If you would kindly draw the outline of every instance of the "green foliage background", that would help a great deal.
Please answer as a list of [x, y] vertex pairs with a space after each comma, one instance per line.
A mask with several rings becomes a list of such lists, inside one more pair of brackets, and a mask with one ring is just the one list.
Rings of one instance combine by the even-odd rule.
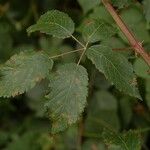
[[[0, 96], [4, 96], [5, 98], [0, 98], [0, 150], [95, 150], [146, 150], [150, 149], [150, 136], [149, 132], [150, 122], [150, 76], [147, 72], [149, 68], [142, 59], [135, 55], [131, 49], [130, 45], [113, 20], [99, 0], [28, 0], [24, 1], [20, 0], [0, 0], [0, 71]], [[52, 68], [53, 62], [47, 59], [51, 57], [79, 48], [81, 46], [71, 39], [60, 39], [55, 37], [63, 33], [59, 32], [53, 37], [38, 32], [34, 33], [30, 36], [27, 35], [26, 29], [37, 22], [41, 15], [52, 9], [56, 9], [66, 13], [71, 17], [75, 24], [75, 31], [74, 35], [81, 41], [88, 41], [92, 44], [102, 42], [99, 44], [107, 45], [107, 48], [97, 52], [97, 47], [93, 46], [87, 50], [86, 55], [92, 62], [84, 57], [81, 63], [87, 70], [89, 81], [87, 103], [84, 100], [87, 94], [84, 88], [87, 84], [87, 73], [81, 66], [77, 68], [78, 76], [78, 81], [73, 87], [68, 98], [77, 100], [74, 94], [78, 95], [82, 99], [77, 99], [81, 106], [85, 108], [83, 113], [78, 117], [78, 115], [82, 112], [76, 104], [65, 101], [65, 105], [68, 109], [63, 108], [63, 112], [53, 113], [49, 114], [49, 110], [45, 110], [45, 106], [54, 111], [58, 107], [59, 100], [54, 97], [59, 88], [54, 87], [57, 84], [65, 89], [74, 74], [76, 67], [73, 63], [79, 61], [80, 52], [74, 53], [57, 58], [54, 58], [54, 70], [59, 66], [58, 72], [55, 72], [51, 75], [50, 84], [48, 79], [41, 80], [48, 74], [46, 67]], [[131, 29], [134, 33], [137, 39], [142, 42], [145, 49], [150, 53], [150, 0], [137, 1], [133, 0], [112, 0], [113, 5], [125, 22]], [[103, 54], [111, 61], [115, 60], [119, 57], [123, 62], [122, 67], [120, 71], [124, 72], [127, 81], [132, 77], [132, 69], [124, 57], [125, 57], [132, 63], [137, 79], [138, 87], [127, 85], [121, 79], [119, 83], [114, 80], [113, 67], [110, 73], [107, 69], [107, 61], [101, 64], [99, 56], [96, 59], [97, 53]], [[91, 38], [89, 35], [96, 28], [99, 21], [89, 24], [92, 19], [105, 21], [106, 24]], [[13, 75], [13, 60], [17, 60], [14, 64], [23, 66], [24, 70], [19, 69], [17, 75]], [[65, 130], [56, 134], [52, 134], [53, 125]], [[66, 118], [62, 114], [70, 115], [68, 121], [74, 124], [67, 128]], [[4, 72], [10, 75], [5, 80], [1, 80]], [[126, 49], [121, 51], [111, 52], [106, 50], [111, 49]], [[8, 91], [13, 91], [14, 95], [23, 94], [12, 98], [7, 98], [12, 94]], [[48, 98], [55, 99], [54, 103], [46, 101], [45, 94]], [[71, 21], [69, 37], [73, 30], [73, 24]], [[134, 97], [130, 97], [116, 89], [117, 88]], [[41, 69], [33, 72], [32, 68], [36, 68], [37, 66]], [[63, 67], [58, 65], [67, 63], [71, 64]], [[62, 116], [62, 120], [57, 119], [57, 115]], [[52, 120], [59, 121], [52, 125]], [[8, 81], [10, 86], [4, 87]], [[16, 93], [16, 89], [20, 89], [20, 93]], [[32, 80], [32, 83], [28, 83], [28, 79]], [[53, 90], [49, 95], [49, 88]], [[137, 88], [139, 89], [140, 96], [138, 95]], [[37, 51], [37, 53], [30, 52], [33, 50]], [[18, 80], [13, 80], [18, 75]], [[43, 56], [43, 50], [47, 55]], [[26, 79], [26, 85], [24, 85], [24, 79]], [[61, 98], [67, 98], [63, 94]], [[131, 74], [125, 73], [130, 70]], [[98, 70], [104, 73], [106, 77], [101, 73]], [[63, 35], [63, 37], [68, 37], [68, 35]], [[36, 61], [36, 66], [32, 63]], [[63, 72], [63, 77], [59, 72]], [[117, 85], [116, 87], [110, 83]], [[140, 97], [144, 101], [139, 100]], [[118, 80], [121, 77], [117, 76]], [[67, 73], [65, 69], [69, 70]], [[80, 87], [77, 91], [77, 87]], [[35, 85], [38, 80], [39, 82]]]

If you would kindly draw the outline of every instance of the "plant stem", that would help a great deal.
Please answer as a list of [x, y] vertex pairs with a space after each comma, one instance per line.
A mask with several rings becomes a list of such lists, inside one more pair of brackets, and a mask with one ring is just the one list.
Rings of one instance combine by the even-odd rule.
[[145, 52], [144, 48], [142, 47], [142, 43], [137, 40], [133, 34], [128, 28], [126, 24], [125, 24], [121, 18], [117, 13], [116, 11], [108, 0], [102, 0], [102, 2], [106, 8], [107, 10], [111, 15], [115, 21], [116, 23], [124, 34], [128, 40], [135, 51], [136, 53], [140, 54], [148, 65], [150, 66], [150, 56], [149, 54]]
[[85, 53], [89, 43], [88, 41], [86, 44], [86, 47], [85, 45], [82, 53], [77, 64], [78, 65], [79, 65]]
[[65, 55], [66, 55], [80, 51], [84, 50], [84, 48], [80, 48], [82, 49], [79, 49], [71, 51], [64, 53], [63, 53], [59, 55], [52, 56], [50, 57], [51, 59], [64, 56]]

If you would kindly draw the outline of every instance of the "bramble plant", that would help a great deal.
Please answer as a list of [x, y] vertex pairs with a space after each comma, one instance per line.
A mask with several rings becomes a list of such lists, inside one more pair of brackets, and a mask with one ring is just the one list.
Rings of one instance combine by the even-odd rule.
[[[28, 38], [35, 44], [40, 45], [40, 50], [34, 50], [34, 46], [15, 48], [22, 51], [18, 52], [12, 56], [6, 62], [1, 64], [0, 69], [0, 97], [7, 98], [16, 98], [25, 93], [25, 97], [28, 97], [30, 102], [27, 102], [31, 110], [36, 111], [38, 117], [49, 117], [50, 138], [48, 135], [49, 131], [41, 135], [42, 132], [30, 132], [20, 137], [17, 141], [12, 138], [12, 142], [5, 148], [9, 150], [19, 150], [25, 139], [25, 149], [40, 149], [44, 150], [53, 149], [67, 149], [71, 150], [75, 149], [110, 150], [141, 150], [141, 147], [146, 150], [148, 146], [144, 141], [141, 134], [147, 133], [147, 140], [150, 122], [149, 114], [150, 102], [150, 56], [148, 50], [150, 43], [149, 25], [150, 17], [150, 0], [143, 0], [142, 3], [130, 0], [114, 0], [110, 1], [106, 0], [77, 0], [83, 11], [83, 18], [75, 21], [66, 13], [55, 9], [49, 10], [38, 18], [35, 24], [27, 23], [26, 27], [30, 25], [27, 29]], [[0, 39], [0, 50], [4, 48], [8, 52], [13, 46], [9, 27], [3, 21], [0, 25], [0, 34], [7, 38]], [[62, 143], [63, 136], [68, 140], [73, 140], [72, 146], [65, 147]], [[36, 147], [30, 148], [30, 142], [34, 140]], [[21, 24], [16, 24], [16, 29], [21, 30]], [[4, 54], [4, 60], [6, 60], [10, 54]], [[6, 132], [0, 132], [0, 140]], [[33, 9], [36, 3], [34, 2], [30, 8]], [[2, 14], [6, 12], [3, 8]], [[142, 118], [145, 121], [138, 121]], [[29, 21], [27, 17], [24, 21]], [[56, 144], [61, 142], [60, 146]], [[24, 131], [24, 127], [21, 131], [20, 132]], [[38, 124], [38, 123], [32, 125], [34, 126]], [[77, 140], [73, 139], [74, 136]], [[125, 130], [129, 131], [121, 132]]]

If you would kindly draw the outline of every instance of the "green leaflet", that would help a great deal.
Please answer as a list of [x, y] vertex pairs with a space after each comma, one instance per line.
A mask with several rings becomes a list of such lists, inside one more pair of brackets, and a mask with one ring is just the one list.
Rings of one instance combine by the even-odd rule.
[[141, 99], [140, 95], [137, 88], [136, 87], [136, 80], [135, 76], [133, 72], [133, 69], [131, 65], [124, 56], [112, 51], [109, 47], [101, 45], [96, 45], [89, 48], [86, 53], [87, 57], [95, 64], [96, 68], [104, 74], [108, 80], [114, 84], [118, 90], [122, 91], [125, 93], [135, 97]]
[[137, 76], [147, 79], [150, 79], [150, 74], [148, 73], [149, 67], [143, 59], [139, 58], [135, 60], [134, 65], [134, 70]]
[[84, 12], [85, 13], [86, 13], [90, 10], [92, 9], [99, 4], [100, 4], [100, 0], [78, 0], [78, 1]]
[[122, 7], [129, 6], [132, 2], [132, 0], [112, 0], [113, 5], [119, 8], [124, 8]]
[[98, 140], [98, 141], [90, 139], [87, 140], [83, 143], [82, 150], [92, 150], [94, 146], [95, 149], [95, 146], [97, 150], [106, 150], [105, 144]]
[[43, 132], [39, 132], [39, 130], [33, 131], [28, 130], [30, 131], [26, 130], [24, 134], [19, 135], [15, 134], [16, 137], [17, 135], [17, 138], [13, 138], [11, 142], [8, 142], [8, 144], [7, 148], [4, 149], [7, 150], [49, 150], [45, 147], [48, 147], [50, 150], [52, 147], [53, 140], [50, 136], [49, 138], [49, 134], [44, 131]]
[[12, 56], [5, 64], [0, 67], [0, 96], [7, 97], [15, 96], [23, 93], [34, 87], [36, 83], [45, 78], [49, 74], [49, 70], [52, 69], [53, 64], [52, 60], [48, 59], [50, 58], [42, 52], [35, 52], [31, 51], [33, 52], [21, 52], [20, 54]]
[[132, 107], [132, 103], [130, 102], [132, 102], [130, 97], [126, 96], [128, 97], [124, 97], [119, 100], [120, 112], [120, 113], [122, 117], [121, 119], [123, 123], [124, 128], [126, 128], [129, 124], [132, 119], [133, 113]]
[[79, 116], [83, 111], [86, 104], [87, 91], [88, 80], [88, 76], [86, 70], [86, 69], [81, 66], [77, 66], [76, 64], [72, 63], [68, 64], [62, 65], [58, 67], [56, 72], [51, 75], [50, 76], [50, 83], [49, 85], [51, 89], [51, 91], [49, 95], [47, 95], [48, 100], [49, 100], [45, 105], [49, 114], [49, 116], [53, 122], [52, 127], [52, 133], [56, 133], [65, 129], [69, 125], [73, 124], [74, 123], [78, 120]]
[[150, 20], [150, 0], [144, 0], [143, 2], [144, 12], [146, 19], [149, 24]]
[[119, 134], [121, 133], [116, 133], [112, 131], [108, 130], [104, 130], [103, 133], [103, 138], [105, 142], [108, 145], [109, 149], [107, 150], [111, 150], [110, 149], [115, 147], [115, 150], [141, 150], [141, 140], [138, 133], [137, 133], [133, 131], [129, 131], [125, 133]]
[[82, 34], [86, 42], [96, 42], [101, 40], [105, 40], [109, 38], [115, 34], [116, 32], [116, 28], [115, 28], [109, 24], [107, 23], [103, 20], [94, 20], [85, 25], [85, 28], [84, 26]]
[[[121, 17], [127, 25], [135, 35], [136, 38], [140, 41], [144, 41], [144, 43], [149, 43], [150, 39], [149, 31], [146, 28], [146, 19], [145, 21], [144, 16], [142, 12], [141, 8], [139, 8], [139, 7], [135, 5], [132, 5], [128, 7], [128, 8], [121, 11], [120, 14]], [[125, 37], [121, 31], [120, 33], [119, 33], [121, 37], [124, 41], [128, 43], [127, 39]]]
[[150, 110], [150, 79], [147, 79], [146, 82], [146, 98], [147, 104]]
[[28, 34], [29, 34], [36, 31], [40, 31], [40, 32], [52, 35], [55, 37], [61, 38], [65, 38], [69, 37], [73, 34], [74, 30], [74, 24], [71, 18], [66, 14], [57, 10], [53, 10], [49, 11], [40, 17], [36, 24], [31, 26], [27, 29]]
[[8, 146], [6, 150], [21, 150], [19, 149], [25, 150], [29, 149], [36, 150], [40, 148], [41, 148], [39, 143], [38, 142], [39, 138], [38, 140], [40, 134], [36, 133], [29, 131], [31, 132], [28, 132], [23, 135], [16, 140], [15, 140], [8, 144]]
[[85, 136], [86, 134], [88, 135], [93, 134], [99, 136], [100, 136], [104, 128], [104, 124], [108, 124], [112, 126], [115, 131], [117, 131], [120, 129], [120, 125], [119, 118], [117, 112], [118, 109], [117, 104], [117, 100], [113, 95], [108, 92], [101, 90], [96, 92], [95, 91], [93, 98], [92, 97], [91, 102], [88, 106], [88, 110], [87, 117], [85, 123]]
[[1, 38], [0, 39], [0, 61], [3, 61], [1, 60], [5, 61], [10, 57], [12, 53], [12, 49], [13, 41], [11, 36], [10, 31], [11, 30], [9, 25], [8, 24], [4, 22], [0, 22], [0, 37], [3, 37]]
[[105, 8], [103, 5], [99, 5], [99, 6], [94, 8], [93, 12], [89, 15], [90, 18], [95, 19], [99, 19], [104, 20], [109, 23], [112, 24], [114, 24], [114, 21], [112, 17], [109, 13]]
[[[78, 125], [76, 124], [72, 126], [67, 129], [67, 130], [60, 134], [54, 135], [51, 136], [54, 137], [56, 136], [56, 138], [53, 138], [53, 149], [58, 150], [75, 150], [77, 149], [78, 141], [78, 135], [79, 137], [78, 130]], [[51, 149], [46, 149], [49, 150]]]

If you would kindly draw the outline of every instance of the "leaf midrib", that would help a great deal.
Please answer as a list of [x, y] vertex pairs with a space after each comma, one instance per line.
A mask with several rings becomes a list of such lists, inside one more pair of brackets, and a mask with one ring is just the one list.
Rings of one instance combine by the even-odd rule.
[[50, 24], [59, 26], [61, 28], [66, 31], [69, 35], [70, 37], [72, 34], [72, 33], [64, 27], [57, 23], [53, 22], [47, 22], [45, 23], [37, 23], [37, 25], [49, 25]]
[[101, 23], [91, 34], [90, 36], [89, 34], [88, 42], [89, 42], [91, 38], [98, 30], [103, 24], [104, 26], [104, 23]]

